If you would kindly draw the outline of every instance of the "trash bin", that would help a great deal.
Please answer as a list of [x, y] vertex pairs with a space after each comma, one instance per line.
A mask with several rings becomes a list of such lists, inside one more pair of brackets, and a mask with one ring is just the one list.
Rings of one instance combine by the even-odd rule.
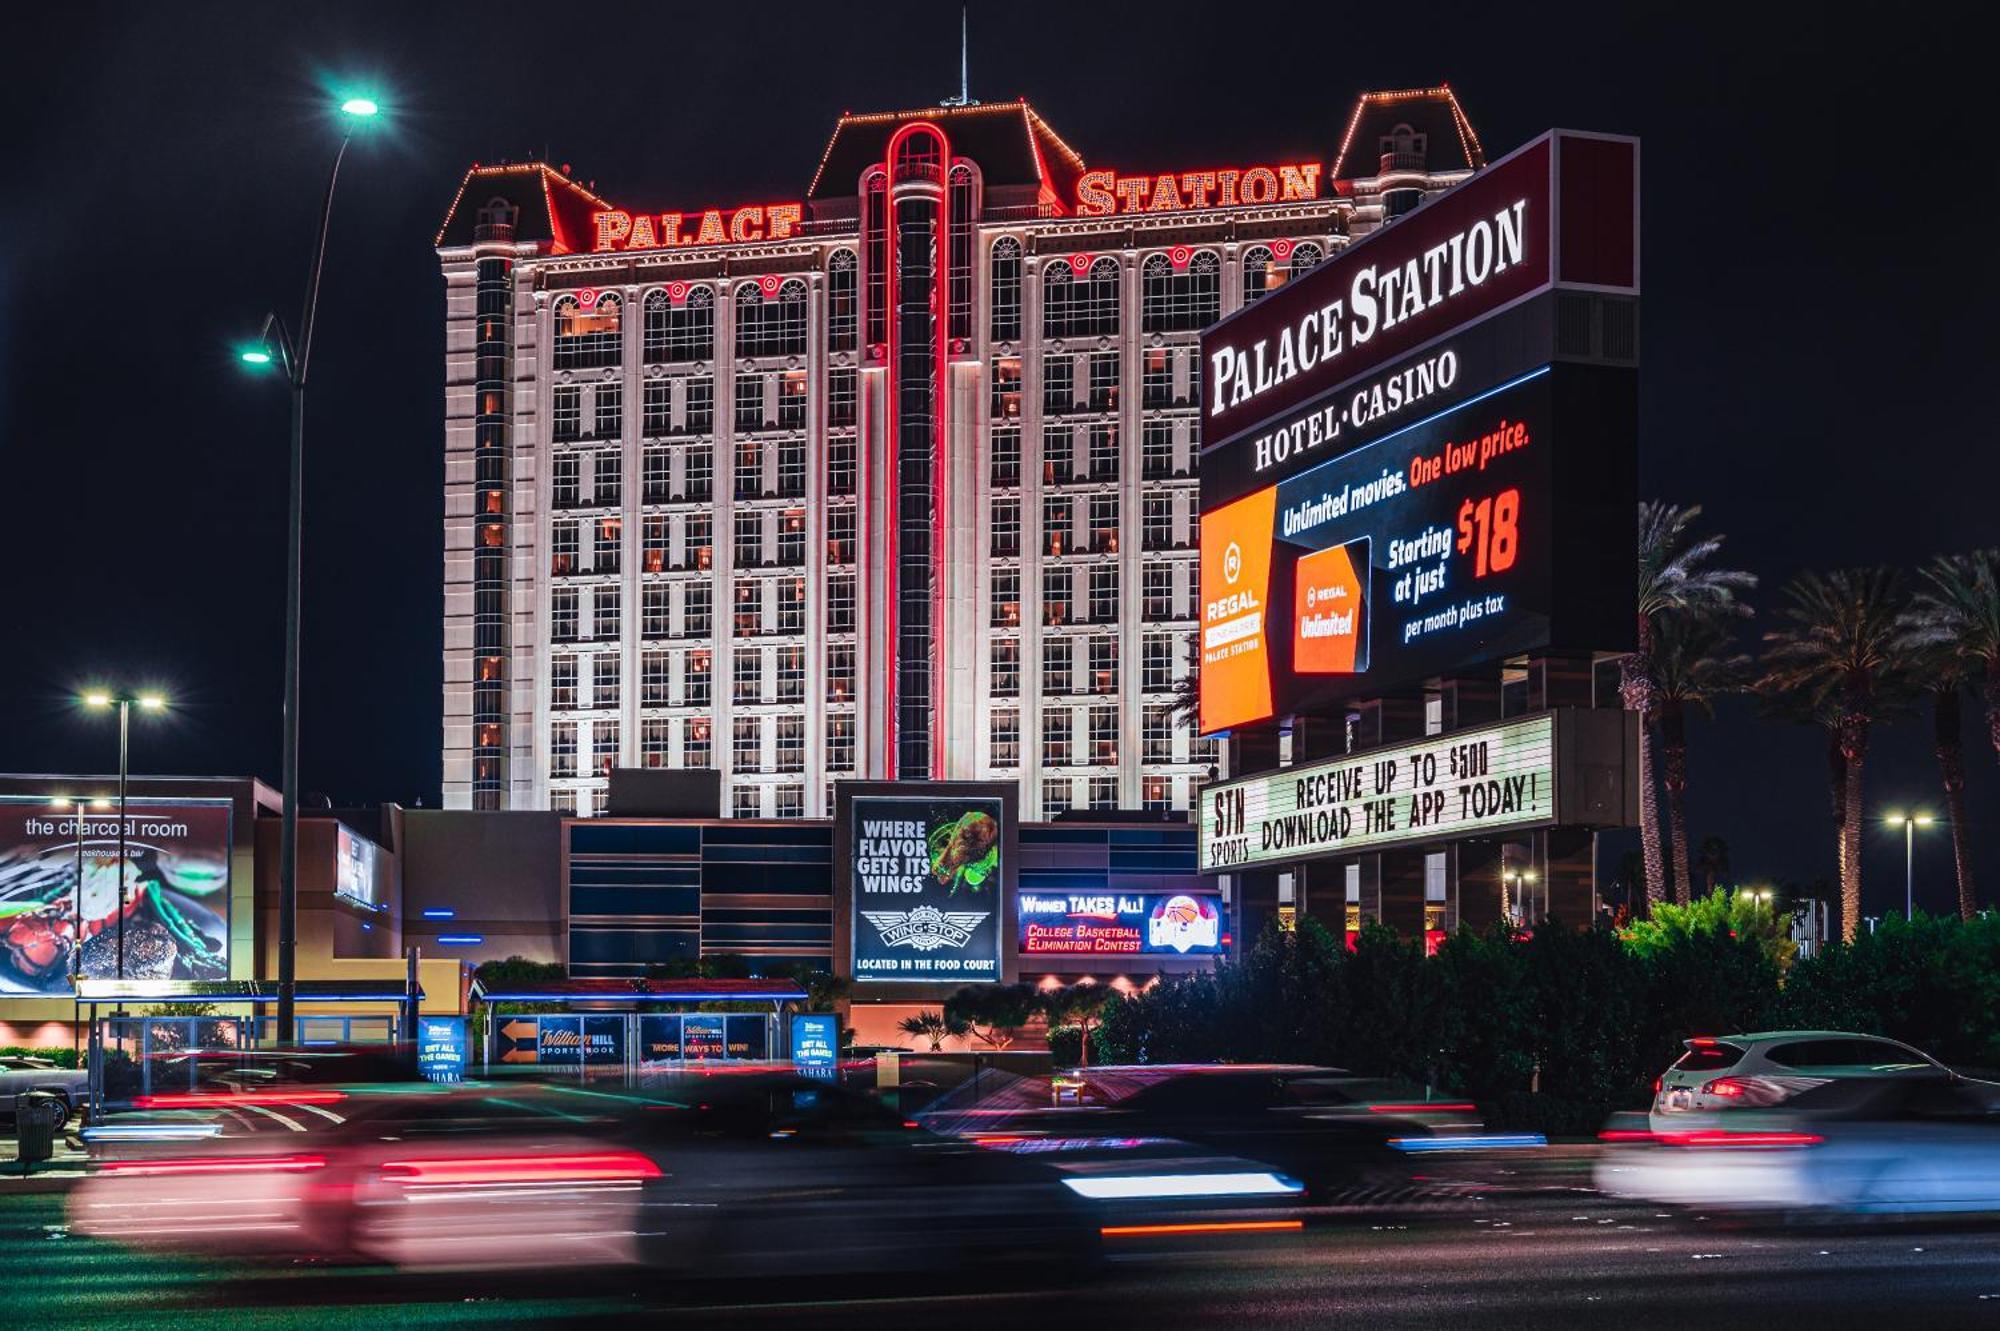
[[18, 1159], [24, 1170], [30, 1165], [48, 1160], [53, 1155], [56, 1132], [67, 1116], [67, 1109], [60, 1097], [44, 1092], [28, 1092], [15, 1096], [15, 1112]]

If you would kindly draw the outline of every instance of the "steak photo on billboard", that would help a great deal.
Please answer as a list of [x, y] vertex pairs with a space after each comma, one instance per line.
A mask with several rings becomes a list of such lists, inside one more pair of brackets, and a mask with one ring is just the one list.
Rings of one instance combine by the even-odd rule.
[[941, 799], [857, 796], [851, 805], [855, 972], [856, 979], [992, 980], [998, 978], [1003, 803], [998, 798]]
[[[0, 801], [0, 995], [37, 996], [69, 993], [74, 969], [91, 978], [117, 978], [120, 863], [119, 819], [115, 810], [85, 812], [79, 861], [77, 815], [41, 801]], [[232, 805], [228, 801], [128, 801], [122, 869], [125, 890], [123, 978], [208, 980], [228, 977], [228, 926]], [[76, 901], [81, 876], [81, 912]]]

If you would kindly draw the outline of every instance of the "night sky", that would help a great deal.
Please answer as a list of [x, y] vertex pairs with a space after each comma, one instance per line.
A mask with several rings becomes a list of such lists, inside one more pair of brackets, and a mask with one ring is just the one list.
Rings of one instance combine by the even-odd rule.
[[[430, 242], [467, 164], [545, 155], [626, 207], [720, 206], [800, 197], [838, 113], [930, 104], [957, 87], [957, 5], [515, 5], [41, 6], [10, 18], [6, 185], [0, 188], [0, 584], [0, 771], [104, 770], [115, 761], [115, 726], [69, 703], [86, 682], [162, 686], [178, 704], [171, 718], [134, 720], [135, 770], [276, 776], [280, 741], [286, 416], [282, 383], [241, 373], [231, 351], [273, 305], [295, 318], [335, 130], [326, 112], [332, 89], [379, 88], [389, 123], [349, 153], [334, 218], [309, 417], [303, 785], [340, 801], [438, 802], [443, 288]], [[1027, 97], [1092, 166], [1149, 169], [1332, 155], [1357, 91], [1450, 81], [1494, 158], [1550, 125], [1637, 133], [1644, 139], [1643, 495], [1704, 504], [1731, 557], [1765, 579], [1760, 605], [1799, 567], [1901, 561], [2000, 540], [1993, 518], [1991, 113], [1977, 54], [1944, 23], [1889, 21], [1843, 32], [1832, 11], [1766, 20], [1757, 6], [1273, 8], [973, 3], [972, 93]], [[1741, 876], [1806, 881], [1835, 869], [1820, 734], [1751, 720], [1746, 704], [1693, 727], [1691, 834], [1725, 836]], [[1927, 718], [1879, 730], [1868, 770], [1873, 809], [1938, 799]], [[2000, 775], [1976, 707], [1968, 718], [1970, 824], [1987, 901], [2000, 893]], [[1902, 837], [1871, 826], [1866, 865], [1869, 912], [1901, 905]], [[1919, 844], [1919, 903], [1945, 909], [1953, 897], [1943, 828]]]

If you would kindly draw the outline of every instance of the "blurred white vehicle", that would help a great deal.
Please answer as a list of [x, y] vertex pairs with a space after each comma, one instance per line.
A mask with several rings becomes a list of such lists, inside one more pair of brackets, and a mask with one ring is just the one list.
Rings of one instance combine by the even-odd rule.
[[2000, 1211], [2000, 1084], [1962, 1076], [1909, 1046], [1881, 1038], [1840, 1032], [1792, 1031], [1689, 1040], [1687, 1053], [1662, 1076], [1644, 1126], [1615, 1122], [1602, 1135], [1608, 1145], [1596, 1168], [1596, 1184], [1607, 1193], [1700, 1207], [1863, 1214]]
[[[1730, 1115], [1778, 1109], [1814, 1117], [1867, 1118], [1881, 1106], [1900, 1103], [1901, 1089], [1912, 1083], [1951, 1083], [1957, 1074], [1913, 1047], [1880, 1037], [1830, 1031], [1780, 1031], [1689, 1039], [1684, 1053], [1658, 1080], [1649, 1116], [1652, 1131], [1671, 1132], [1726, 1126]], [[1967, 1086], [2000, 1088], [1984, 1082], [1965, 1082]]]

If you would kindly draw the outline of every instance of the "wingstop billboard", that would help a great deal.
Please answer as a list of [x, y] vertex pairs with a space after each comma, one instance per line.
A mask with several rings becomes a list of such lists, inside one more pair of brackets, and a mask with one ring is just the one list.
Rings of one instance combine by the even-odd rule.
[[848, 887], [849, 905], [845, 913], [855, 980], [862, 982], [905, 981], [958, 984], [993, 982], [1003, 978], [1002, 951], [1016, 843], [1011, 802], [988, 783], [938, 783], [926, 786], [876, 787], [846, 796], [839, 824], [840, 860]]

